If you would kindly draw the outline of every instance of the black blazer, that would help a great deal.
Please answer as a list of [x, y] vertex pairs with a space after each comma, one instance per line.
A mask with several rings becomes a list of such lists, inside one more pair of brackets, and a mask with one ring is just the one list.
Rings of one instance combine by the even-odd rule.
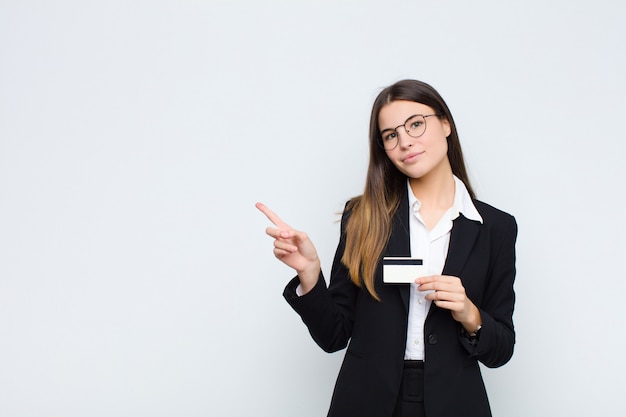
[[[462, 326], [451, 317], [451, 313], [432, 304], [424, 324], [425, 344], [425, 408], [427, 416], [448, 417], [479, 417], [491, 415], [490, 409], [478, 362], [490, 367], [497, 367], [507, 363], [513, 353], [515, 338], [512, 316], [514, 307], [515, 249], [517, 226], [513, 217], [479, 201], [473, 201], [483, 220], [483, 224], [469, 220], [461, 215], [453, 222], [448, 253], [442, 274], [460, 277], [468, 296], [481, 311], [482, 327], [478, 344], [473, 344], [463, 335]], [[400, 386], [406, 341], [410, 284], [384, 284], [382, 280], [382, 263], [378, 265], [374, 286], [381, 300], [377, 301], [351, 281], [347, 269], [341, 261], [345, 246], [346, 213], [342, 218], [341, 236], [332, 267], [330, 284], [327, 288], [322, 274], [313, 290], [299, 298], [294, 291], [299, 283], [297, 276], [285, 288], [284, 297], [301, 317], [316, 343], [328, 353], [348, 347], [336, 384], [328, 415], [332, 417], [392, 417]], [[383, 256], [410, 256], [408, 197], [406, 193], [393, 220], [392, 233]]]

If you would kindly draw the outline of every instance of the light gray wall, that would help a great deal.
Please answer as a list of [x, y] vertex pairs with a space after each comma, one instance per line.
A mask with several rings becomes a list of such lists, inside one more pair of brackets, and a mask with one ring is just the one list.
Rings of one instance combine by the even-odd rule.
[[173, 1], [0, 1], [0, 416], [314, 416], [325, 415], [342, 353], [327, 355], [314, 345], [302, 323], [282, 299], [280, 292], [292, 273], [273, 258], [264, 217], [253, 208], [256, 201], [265, 202], [291, 224], [310, 233], [328, 271], [338, 236], [337, 213], [349, 197], [361, 193], [367, 164], [367, 127], [371, 102], [381, 88], [401, 78], [419, 78], [440, 90], [455, 115], [473, 181], [481, 199], [515, 215], [519, 224], [516, 326], [519, 338], [512, 363], [484, 373], [495, 416], [624, 416], [624, 295], [625, 171], [624, 100], [626, 94], [625, 3], [620, 1], [356, 1], [304, 0]]

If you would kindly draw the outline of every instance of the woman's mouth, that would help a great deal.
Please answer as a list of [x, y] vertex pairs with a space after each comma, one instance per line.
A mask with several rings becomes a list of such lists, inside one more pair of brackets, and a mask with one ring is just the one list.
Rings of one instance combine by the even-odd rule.
[[405, 156], [402, 160], [403, 163], [411, 163], [417, 161], [418, 157], [424, 153], [423, 151], [421, 152], [417, 152], [411, 153]]

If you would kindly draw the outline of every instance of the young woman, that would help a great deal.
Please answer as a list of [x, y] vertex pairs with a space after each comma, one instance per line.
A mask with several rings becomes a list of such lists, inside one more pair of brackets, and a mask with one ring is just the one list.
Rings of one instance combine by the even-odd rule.
[[[472, 417], [490, 416], [491, 412], [478, 363], [498, 368], [512, 357], [515, 338], [513, 326], [516, 224], [513, 217], [475, 199], [468, 178], [453, 118], [445, 102], [430, 85], [414, 80], [403, 80], [384, 89], [374, 101], [370, 123], [370, 159], [364, 193], [348, 202], [342, 217], [340, 239], [327, 288], [315, 247], [305, 233], [294, 229], [261, 203], [256, 205], [276, 227], [267, 227], [266, 233], [274, 238], [274, 255], [298, 273], [283, 292], [286, 300], [302, 318], [316, 343], [325, 351], [332, 352], [348, 347], [336, 384], [328, 416], [389, 417], [401, 416]], [[402, 257], [422, 260], [423, 273], [410, 284], [385, 283], [384, 257]]]

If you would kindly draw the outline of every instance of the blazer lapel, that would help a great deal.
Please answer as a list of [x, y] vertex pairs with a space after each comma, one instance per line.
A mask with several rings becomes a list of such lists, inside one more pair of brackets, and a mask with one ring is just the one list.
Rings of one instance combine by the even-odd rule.
[[[453, 222], [453, 226], [451, 231], [448, 252], [442, 273], [442, 275], [459, 276], [467, 260], [471, 253], [480, 229], [480, 223], [467, 219], [461, 214]], [[436, 304], [432, 302], [427, 317], [429, 317], [436, 308]]]
[[453, 226], [451, 232], [448, 253], [444, 266], [442, 274], [445, 275], [459, 276], [472, 250], [480, 229], [480, 223], [467, 219], [461, 214], [458, 218], [453, 221]]
[[[394, 215], [392, 222], [392, 230], [384, 256], [411, 257], [409, 227], [408, 189], [404, 186], [404, 191], [400, 201], [398, 209]], [[408, 311], [409, 297], [409, 291], [410, 285], [406, 284], [396, 284], [403, 300], [403, 304]]]

